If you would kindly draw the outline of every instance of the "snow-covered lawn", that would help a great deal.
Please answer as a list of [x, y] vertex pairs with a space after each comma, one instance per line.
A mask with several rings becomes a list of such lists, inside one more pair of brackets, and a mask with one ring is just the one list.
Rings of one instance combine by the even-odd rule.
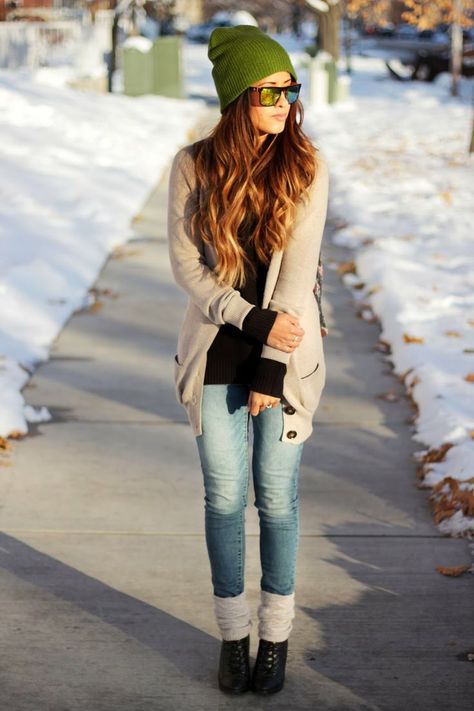
[[473, 82], [463, 82], [461, 99], [450, 98], [447, 74], [432, 85], [417, 82], [399, 83], [389, 79], [383, 62], [377, 58], [355, 58], [351, 101], [326, 111], [306, 111], [307, 126], [329, 161], [331, 176], [330, 216], [340, 224], [334, 241], [355, 248], [355, 272], [344, 277], [364, 315], [378, 317], [381, 325], [381, 340], [389, 344], [394, 370], [403, 380], [417, 407], [413, 438], [427, 447], [418, 453], [424, 477], [420, 485], [429, 488], [437, 485], [435, 505], [439, 530], [449, 534], [474, 533], [474, 157], [467, 154], [472, 116], [470, 106]]
[[110, 251], [130, 237], [130, 220], [138, 210], [178, 147], [187, 140], [187, 132], [204, 106], [202, 102], [176, 100], [152, 96], [133, 98], [82, 92], [65, 87], [59, 70], [40, 71], [34, 76], [26, 72], [0, 71], [0, 224], [0, 436], [27, 431], [27, 421], [48, 415], [25, 409], [21, 389], [38, 363], [47, 359], [50, 345], [71, 313], [87, 303], [88, 290]]

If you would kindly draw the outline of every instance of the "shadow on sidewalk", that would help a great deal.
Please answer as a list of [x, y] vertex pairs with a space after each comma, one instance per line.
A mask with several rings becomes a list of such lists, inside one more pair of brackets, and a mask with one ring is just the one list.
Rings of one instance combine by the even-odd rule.
[[[153, 606], [119, 591], [55, 559], [36, 550], [4, 532], [0, 532], [0, 567], [16, 577], [37, 588], [96, 617], [156, 652], [166, 659], [189, 681], [208, 681], [211, 671], [202, 664], [202, 654], [211, 659], [217, 656], [217, 640], [204, 632]], [[200, 654], [189, 651], [198, 649]]]

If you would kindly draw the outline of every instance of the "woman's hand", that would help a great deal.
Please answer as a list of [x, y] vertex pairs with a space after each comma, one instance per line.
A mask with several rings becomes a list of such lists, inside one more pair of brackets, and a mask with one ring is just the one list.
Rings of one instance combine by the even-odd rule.
[[267, 405], [271, 405], [272, 408], [279, 404], [280, 399], [271, 396], [256, 392], [250, 391], [249, 395], [248, 404], [248, 409], [251, 415], [257, 415], [263, 410], [267, 409]]
[[305, 332], [300, 326], [297, 318], [286, 313], [278, 313], [272, 328], [267, 339], [267, 344], [272, 347], [285, 352], [292, 352], [297, 348], [301, 341]]

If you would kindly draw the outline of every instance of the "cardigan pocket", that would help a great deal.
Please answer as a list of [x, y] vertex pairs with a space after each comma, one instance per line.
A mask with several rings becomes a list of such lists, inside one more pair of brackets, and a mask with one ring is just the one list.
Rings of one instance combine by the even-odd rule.
[[183, 405], [183, 380], [184, 370], [183, 365], [179, 362], [177, 353], [174, 357], [174, 376], [176, 397], [179, 403]]
[[325, 368], [324, 359], [322, 356], [315, 367], [311, 372], [298, 378], [299, 388], [300, 402], [307, 411], [314, 413], [318, 406], [325, 383]]
[[319, 367], [320, 363], [318, 362], [316, 365], [316, 366], [311, 372], [306, 375], [300, 377], [302, 378], [299, 379], [303, 380], [312, 376], [316, 371]]

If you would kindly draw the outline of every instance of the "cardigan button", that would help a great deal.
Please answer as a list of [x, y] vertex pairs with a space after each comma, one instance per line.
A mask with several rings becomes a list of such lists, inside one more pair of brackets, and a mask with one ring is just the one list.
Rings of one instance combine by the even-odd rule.
[[296, 411], [295, 408], [290, 405], [288, 405], [284, 408], [284, 412], [289, 415], [291, 415], [295, 414]]
[[287, 435], [288, 439], [293, 439], [297, 436], [297, 432], [293, 430], [291, 430], [287, 432]]

